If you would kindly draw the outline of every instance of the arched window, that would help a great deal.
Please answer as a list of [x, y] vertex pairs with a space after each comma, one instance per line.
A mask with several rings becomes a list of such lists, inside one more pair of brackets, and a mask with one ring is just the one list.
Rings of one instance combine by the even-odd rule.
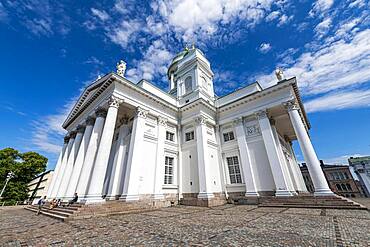
[[336, 184], [337, 190], [340, 191], [342, 190], [340, 184]]
[[186, 93], [190, 92], [192, 89], [192, 80], [191, 76], [188, 76], [185, 80], [185, 89]]
[[349, 191], [352, 191], [352, 189], [351, 185], [347, 183], [346, 186]]
[[343, 191], [347, 191], [347, 189], [345, 185], [346, 184], [341, 184], [341, 186]]

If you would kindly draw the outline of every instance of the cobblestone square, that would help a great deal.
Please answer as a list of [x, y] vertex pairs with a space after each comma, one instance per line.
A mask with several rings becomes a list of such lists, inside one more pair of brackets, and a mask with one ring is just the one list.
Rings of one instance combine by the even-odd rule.
[[359, 210], [345, 210], [286, 208], [259, 208], [255, 206], [242, 206], [226, 205], [213, 208], [190, 207], [180, 206], [168, 208], [147, 212], [106, 217], [99, 217], [68, 222], [62, 222], [42, 215], [38, 216], [31, 212], [18, 207], [0, 209], [0, 246], [7, 246], [370, 246], [370, 216], [369, 211]]

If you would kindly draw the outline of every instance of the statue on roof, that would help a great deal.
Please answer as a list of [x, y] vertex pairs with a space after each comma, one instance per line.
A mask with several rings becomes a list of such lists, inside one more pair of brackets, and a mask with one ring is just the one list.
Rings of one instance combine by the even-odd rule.
[[122, 60], [120, 60], [119, 64], [118, 62], [116, 67], [117, 69], [117, 74], [123, 77], [125, 73], [126, 67], [126, 63]]
[[275, 74], [276, 78], [277, 76], [278, 81], [281, 81], [285, 79], [284, 76], [283, 71], [279, 66], [277, 69], [276, 67]]

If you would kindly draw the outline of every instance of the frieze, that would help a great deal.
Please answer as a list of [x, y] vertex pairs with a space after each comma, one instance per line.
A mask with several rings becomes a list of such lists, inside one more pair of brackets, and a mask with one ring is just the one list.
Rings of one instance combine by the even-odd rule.
[[261, 133], [260, 129], [258, 125], [254, 125], [250, 126], [246, 126], [246, 135], [249, 137], [260, 135]]

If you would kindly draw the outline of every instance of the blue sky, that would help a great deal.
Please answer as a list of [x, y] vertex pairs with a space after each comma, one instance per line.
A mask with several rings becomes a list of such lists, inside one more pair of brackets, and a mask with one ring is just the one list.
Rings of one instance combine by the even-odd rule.
[[[127, 63], [126, 76], [135, 82], [143, 77], [166, 90], [168, 84], [165, 77], [167, 66], [174, 55], [187, 44], [195, 43], [207, 56], [215, 73], [214, 81], [216, 93], [222, 95], [258, 80], [264, 88], [276, 82], [272, 71], [278, 66], [282, 67], [286, 77], [297, 76], [301, 93], [312, 127], [310, 134], [319, 157], [329, 162], [346, 162], [347, 157], [370, 154], [370, 3], [364, 0], [342, 1], [334, 0], [302, 1], [242, 0], [237, 1], [215, 0], [185, 0], [179, 1], [157, 0], [140, 2], [131, 0], [103, 1], [52, 1], [42, 0], [12, 1], [0, 0], [0, 72], [1, 76], [0, 105], [0, 148], [13, 147], [23, 151], [34, 150], [50, 158], [49, 168], [53, 168], [65, 134], [61, 124], [83, 88], [98, 76], [114, 70], [116, 62], [123, 58]], [[299, 159], [303, 160], [299, 150], [295, 143]]]

